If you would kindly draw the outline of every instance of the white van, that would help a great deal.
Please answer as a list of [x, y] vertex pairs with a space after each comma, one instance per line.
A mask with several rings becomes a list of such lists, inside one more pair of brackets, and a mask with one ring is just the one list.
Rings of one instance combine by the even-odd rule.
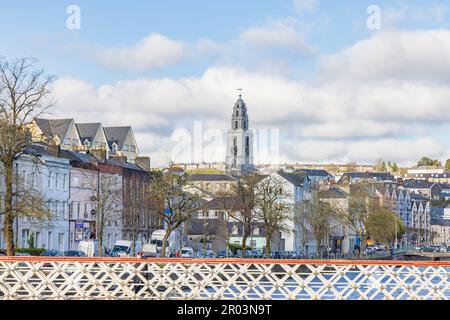
[[[157, 248], [157, 252], [159, 253], [161, 252], [163, 240], [166, 233], [166, 230], [157, 230], [152, 233], [150, 241], [150, 244], [154, 244]], [[170, 253], [173, 253], [174, 249], [175, 241], [175, 232], [172, 232], [169, 237], [168, 241], [166, 241], [166, 256], [170, 256]]]
[[194, 256], [194, 252], [193, 248], [187, 247], [183, 247], [181, 250], [181, 257], [184, 258], [193, 258]]
[[[115, 243], [115, 244], [112, 250], [112, 255], [115, 255], [123, 257], [128, 257], [133, 255], [132, 252], [132, 241], [126, 240], [120, 240]], [[135, 244], [135, 255], [142, 251], [142, 244], [140, 241], [136, 241]]]
[[99, 255], [98, 248], [98, 240], [83, 240], [79, 242], [78, 247], [78, 251], [84, 252], [85, 253], [87, 257], [94, 257]]

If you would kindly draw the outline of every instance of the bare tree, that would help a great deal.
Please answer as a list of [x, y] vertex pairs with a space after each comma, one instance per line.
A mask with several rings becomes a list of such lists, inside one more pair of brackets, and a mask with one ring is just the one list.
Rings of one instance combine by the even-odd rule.
[[237, 184], [234, 188], [235, 193], [241, 202], [242, 208], [239, 213], [233, 212], [230, 216], [239, 223], [242, 227], [242, 252], [245, 257], [248, 237], [252, 234], [254, 228], [257, 222], [257, 215], [254, 209], [255, 209], [257, 194], [257, 185], [262, 180], [262, 176], [255, 174], [249, 174], [241, 177]]
[[293, 220], [292, 214], [293, 204], [289, 199], [291, 195], [290, 192], [285, 189], [281, 181], [271, 176], [268, 176], [258, 184], [256, 194], [256, 200], [255, 207], [257, 215], [257, 219], [262, 225], [266, 233], [266, 242], [265, 253], [268, 258], [271, 252], [271, 242], [274, 235], [278, 232], [283, 232], [288, 233], [294, 231], [289, 227], [289, 222]]
[[[14, 162], [21, 157], [32, 142], [27, 126], [31, 123], [34, 118], [44, 113], [51, 105], [47, 99], [50, 93], [48, 88], [51, 78], [45, 75], [43, 71], [36, 69], [34, 60], [24, 58], [9, 62], [0, 60], [0, 161], [5, 179], [5, 195], [4, 199], [5, 209], [4, 229], [7, 255], [15, 255], [13, 223], [17, 217], [18, 210], [17, 206], [20, 196], [14, 189]], [[42, 211], [40, 205], [27, 208], [30, 215], [39, 215]], [[34, 202], [31, 196], [27, 202]], [[26, 199], [22, 194], [22, 200]]]
[[311, 188], [311, 200], [305, 204], [300, 212], [300, 219], [302, 222], [304, 231], [308, 232], [313, 236], [317, 249], [317, 254], [320, 258], [323, 253], [323, 248], [326, 244], [332, 228], [331, 224], [334, 214], [330, 204], [323, 199], [323, 193], [327, 187], [321, 185], [317, 185]]
[[348, 200], [348, 206], [333, 205], [332, 209], [334, 213], [341, 222], [352, 229], [361, 240], [361, 244], [359, 252], [360, 257], [365, 249], [368, 237], [367, 227], [369, 223], [370, 216], [379, 206], [379, 199], [376, 198], [373, 193], [373, 189], [372, 185], [364, 181], [363, 181], [350, 185], [350, 194]]
[[149, 190], [149, 197], [153, 203], [157, 206], [157, 213], [163, 218], [166, 228], [166, 232], [162, 242], [161, 252], [161, 256], [165, 256], [167, 243], [171, 233], [175, 231], [194, 216], [194, 215], [200, 208], [203, 203], [201, 192], [194, 194], [186, 191], [192, 187], [187, 174], [178, 174], [170, 171], [166, 172], [161, 171], [153, 175]]
[[105, 228], [105, 226], [120, 218], [117, 209], [121, 202], [121, 182], [119, 176], [110, 174], [103, 174], [99, 172], [96, 180], [91, 181], [90, 187], [93, 194], [91, 200], [96, 212], [96, 226], [98, 245], [98, 252], [101, 257], [103, 250], [103, 243]]
[[221, 228], [222, 234], [226, 244], [226, 256], [227, 258], [229, 253], [230, 247], [230, 234], [228, 228], [230, 222], [233, 217], [237, 217], [243, 206], [240, 204], [240, 200], [235, 194], [229, 193], [224, 193], [218, 200], [220, 209], [223, 213], [223, 218], [220, 219], [222, 223]]

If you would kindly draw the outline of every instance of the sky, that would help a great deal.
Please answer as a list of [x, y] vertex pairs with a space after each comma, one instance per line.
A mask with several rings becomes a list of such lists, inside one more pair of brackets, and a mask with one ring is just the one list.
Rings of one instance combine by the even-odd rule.
[[[197, 0], [137, 1], [76, 0], [1, 1], [0, 31], [0, 55], [6, 58], [33, 57], [46, 72], [55, 76], [52, 93], [57, 106], [49, 117], [73, 118], [78, 122], [101, 122], [106, 126], [132, 125], [141, 154], [151, 156], [153, 165], [160, 165], [166, 162], [223, 161], [225, 149], [216, 132], [223, 136], [230, 125], [231, 111], [240, 87], [248, 109], [251, 127], [256, 135], [257, 162], [346, 163], [352, 161], [371, 165], [380, 158], [409, 166], [425, 155], [443, 160], [450, 158], [450, 58], [449, 1], [420, 0], [278, 0], [217, 1]], [[269, 141], [278, 141], [276, 149], [263, 153], [266, 132], [276, 132]], [[203, 140], [202, 153], [193, 144]], [[201, 122], [202, 131], [195, 130]]]

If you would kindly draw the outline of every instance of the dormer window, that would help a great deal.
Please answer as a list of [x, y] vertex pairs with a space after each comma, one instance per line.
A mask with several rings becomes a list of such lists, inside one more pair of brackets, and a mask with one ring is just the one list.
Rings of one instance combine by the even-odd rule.
[[111, 147], [112, 147], [112, 154], [117, 154], [118, 150], [118, 146], [116, 142], [114, 142]]
[[60, 137], [59, 139], [58, 135], [56, 135], [53, 137], [53, 141], [54, 145], [60, 145]]
[[88, 139], [85, 139], [83, 143], [84, 147], [87, 149], [88, 149], [90, 144]]

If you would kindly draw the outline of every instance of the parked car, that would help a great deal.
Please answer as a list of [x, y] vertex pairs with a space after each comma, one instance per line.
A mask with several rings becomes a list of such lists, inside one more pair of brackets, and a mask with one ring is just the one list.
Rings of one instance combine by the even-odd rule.
[[215, 254], [214, 251], [210, 250], [202, 250], [197, 253], [197, 258], [215, 258]]
[[252, 258], [262, 258], [263, 256], [263, 252], [260, 250], [255, 249], [251, 251], [251, 254]]
[[48, 250], [44, 251], [41, 255], [41, 256], [45, 256], [58, 257], [63, 256], [63, 253], [59, 251], [55, 250]]
[[68, 257], [87, 257], [86, 253], [85, 253], [82, 251], [75, 250], [71, 250], [69, 251], [65, 251], [63, 254], [63, 256]]
[[429, 246], [423, 246], [420, 251], [422, 252], [426, 252], [433, 253], [440, 252], [440, 247], [435, 245], [431, 245]]
[[[220, 258], [226, 258], [227, 256], [227, 251], [225, 250], [219, 250], [217, 253], [217, 257]], [[228, 257], [233, 257], [233, 254], [231, 250], [229, 250], [228, 253]]]
[[193, 248], [189, 247], [183, 247], [181, 250], [181, 257], [184, 258], [193, 258], [194, 256], [194, 252]]

